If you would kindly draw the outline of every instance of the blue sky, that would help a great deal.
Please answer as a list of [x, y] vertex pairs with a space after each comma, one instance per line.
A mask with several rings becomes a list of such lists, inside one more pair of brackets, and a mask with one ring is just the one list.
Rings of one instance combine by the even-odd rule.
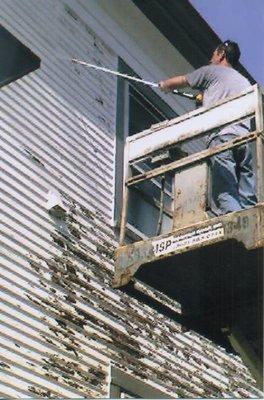
[[190, 2], [207, 22], [220, 38], [222, 40], [230, 39], [238, 42], [241, 50], [241, 56], [240, 61], [258, 83], [264, 88], [264, 0], [189, 0]]

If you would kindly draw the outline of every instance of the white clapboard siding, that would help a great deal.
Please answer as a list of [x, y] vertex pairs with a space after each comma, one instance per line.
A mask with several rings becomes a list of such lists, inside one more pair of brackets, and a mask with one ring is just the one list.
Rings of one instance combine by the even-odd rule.
[[[257, 397], [259, 393], [249, 372], [238, 357], [227, 353], [223, 349], [194, 332], [183, 332], [179, 324], [120, 291], [111, 289], [113, 266], [113, 251], [117, 244], [112, 224], [114, 201], [116, 98], [116, 78], [72, 63], [69, 58], [74, 57], [116, 69], [118, 58], [114, 46], [110, 49], [88, 25], [84, 15], [77, 15], [81, 5], [86, 4], [86, 15], [90, 12], [88, 2], [54, 0], [0, 0], [0, 23], [42, 59], [40, 69], [4, 87], [0, 91], [0, 293], [0, 396], [7, 398], [57, 397], [64, 398], [100, 398], [108, 396], [109, 362], [173, 397]], [[50, 189], [58, 189], [69, 212], [64, 221], [53, 217], [47, 212], [47, 196]]]

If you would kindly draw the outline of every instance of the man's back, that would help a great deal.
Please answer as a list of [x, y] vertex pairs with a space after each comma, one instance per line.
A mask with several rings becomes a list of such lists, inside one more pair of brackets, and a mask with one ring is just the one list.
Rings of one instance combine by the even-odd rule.
[[233, 68], [223, 66], [219, 65], [214, 65], [212, 64], [207, 66], [202, 67], [186, 75], [187, 80], [190, 86], [193, 88], [204, 91], [204, 95], [203, 104], [206, 108], [211, 106], [220, 100], [228, 97], [237, 95], [250, 86], [249, 81]]
[[[195, 89], [202, 90], [204, 93], [203, 100], [203, 104], [205, 107], [209, 107], [221, 100], [233, 96], [238, 95], [249, 87], [250, 85], [249, 81], [233, 68], [220, 65], [212, 65], [204, 66], [186, 75], [186, 78], [190, 86]], [[242, 135], [247, 133], [250, 128], [250, 120], [245, 120], [244, 122], [236, 125], [230, 125], [222, 129], [221, 130], [221, 134]], [[215, 135], [220, 134], [219, 130], [210, 135], [208, 142], [209, 143]]]

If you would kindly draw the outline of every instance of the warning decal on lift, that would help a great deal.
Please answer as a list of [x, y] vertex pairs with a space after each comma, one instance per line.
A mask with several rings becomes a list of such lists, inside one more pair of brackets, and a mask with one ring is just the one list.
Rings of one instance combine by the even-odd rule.
[[173, 235], [163, 239], [157, 240], [152, 242], [153, 249], [155, 256], [158, 256], [166, 254], [188, 247], [196, 246], [198, 244], [203, 243], [209, 241], [213, 239], [220, 238], [224, 236], [224, 229], [222, 223], [219, 223], [202, 228], [194, 230], [183, 235]]

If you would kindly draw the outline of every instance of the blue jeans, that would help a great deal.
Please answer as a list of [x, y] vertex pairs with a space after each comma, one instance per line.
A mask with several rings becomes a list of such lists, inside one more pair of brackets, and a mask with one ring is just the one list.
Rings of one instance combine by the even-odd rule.
[[[257, 202], [256, 193], [256, 182], [255, 175], [252, 164], [252, 156], [250, 148], [248, 144], [244, 144], [240, 146], [212, 156], [210, 160], [211, 172], [211, 210], [217, 215], [222, 215], [231, 212], [236, 211], [254, 206]], [[237, 136], [225, 134], [214, 137], [209, 146], [211, 148], [225, 143], [236, 138]]]

